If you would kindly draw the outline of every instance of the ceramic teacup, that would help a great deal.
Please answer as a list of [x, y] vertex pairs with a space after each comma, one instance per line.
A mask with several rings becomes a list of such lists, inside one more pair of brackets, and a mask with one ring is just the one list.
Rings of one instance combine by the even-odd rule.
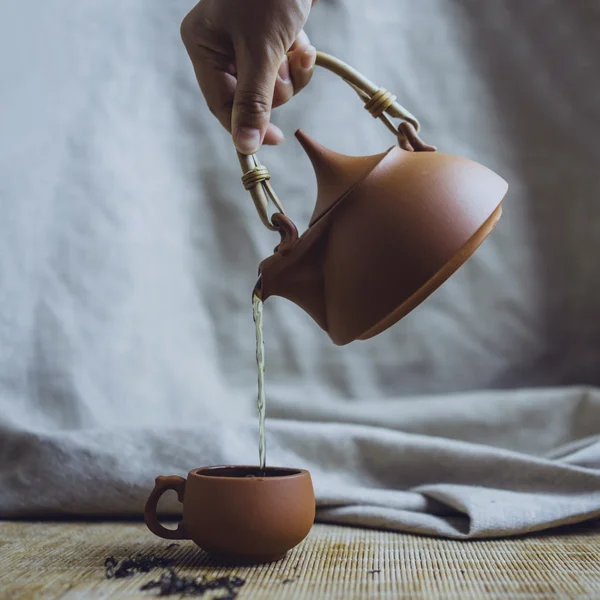
[[[168, 539], [191, 539], [202, 549], [227, 561], [246, 563], [262, 563], [278, 560], [307, 536], [313, 524], [315, 515], [315, 499], [310, 473], [301, 469], [270, 467], [263, 469], [251, 466], [211, 466], [190, 470], [187, 479], [177, 476], [159, 476], [146, 504], [145, 521], [150, 531], [160, 537]], [[168, 529], [159, 523], [157, 515], [157, 503], [166, 490], [175, 490], [183, 507], [183, 518], [176, 529]]]

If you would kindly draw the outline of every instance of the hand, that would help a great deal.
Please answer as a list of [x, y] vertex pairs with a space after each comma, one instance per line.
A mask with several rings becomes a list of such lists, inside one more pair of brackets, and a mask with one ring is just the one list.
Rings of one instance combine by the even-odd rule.
[[263, 143], [274, 145], [284, 140], [281, 130], [269, 122], [271, 109], [286, 102], [309, 82], [317, 55], [303, 29], [311, 8], [318, 0], [201, 0], [184, 19], [181, 26], [181, 35], [193, 65], [199, 85], [210, 110], [232, 135], [236, 148], [243, 154], [255, 153]]

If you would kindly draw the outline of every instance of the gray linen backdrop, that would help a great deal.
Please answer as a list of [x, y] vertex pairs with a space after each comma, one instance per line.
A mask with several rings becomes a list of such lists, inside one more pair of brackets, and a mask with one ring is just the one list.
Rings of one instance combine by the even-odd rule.
[[[338, 349], [297, 306], [275, 297], [265, 305], [268, 401], [268, 463], [310, 468], [316, 489], [319, 519], [459, 538], [511, 535], [600, 516], [600, 69], [599, 2], [547, 0], [321, 0], [306, 29], [316, 47], [339, 56], [391, 91], [422, 120], [424, 138], [443, 150], [475, 159], [500, 173], [510, 184], [504, 216], [493, 235], [457, 274], [407, 318], [377, 338]], [[0, 516], [139, 515], [157, 474], [182, 474], [202, 464], [257, 463], [256, 377], [250, 295], [259, 262], [278, 240], [262, 226], [244, 189], [231, 140], [205, 107], [179, 36], [179, 23], [193, 2], [180, 0], [20, 1], [0, 5]], [[356, 155], [379, 152], [394, 142], [383, 126], [371, 119], [353, 93], [330, 73], [317, 71], [309, 88], [273, 115], [290, 141], [261, 155], [292, 218], [302, 227], [308, 222], [316, 191], [311, 165], [291, 135], [298, 126], [333, 150]], [[180, 505], [168, 496], [163, 509], [177, 514]]]

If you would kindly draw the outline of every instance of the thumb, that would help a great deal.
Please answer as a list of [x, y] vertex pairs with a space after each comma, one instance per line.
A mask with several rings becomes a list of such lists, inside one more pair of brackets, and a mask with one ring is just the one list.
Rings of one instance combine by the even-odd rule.
[[273, 95], [279, 66], [282, 58], [277, 56], [274, 52], [264, 49], [257, 54], [245, 50], [238, 52], [236, 48], [237, 78], [237, 83], [233, 101], [232, 120], [232, 134], [234, 143], [238, 151], [244, 154], [256, 153], [262, 144], [270, 119]]

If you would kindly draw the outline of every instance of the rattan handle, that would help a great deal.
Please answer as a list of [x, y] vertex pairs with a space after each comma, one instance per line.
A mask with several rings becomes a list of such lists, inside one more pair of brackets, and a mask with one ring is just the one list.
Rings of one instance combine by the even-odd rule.
[[[389, 130], [398, 138], [402, 139], [405, 135], [393, 123], [389, 117], [397, 118], [408, 123], [413, 127], [416, 133], [419, 129], [419, 122], [414, 116], [396, 101], [396, 97], [386, 90], [377, 86], [353, 68], [337, 58], [319, 51], [317, 51], [315, 64], [324, 68], [338, 75], [352, 87], [365, 103], [365, 108], [375, 118], [381, 119]], [[266, 167], [260, 163], [256, 154], [244, 155], [238, 152], [238, 158], [243, 171], [242, 182], [245, 188], [249, 191], [262, 222], [268, 229], [275, 230], [269, 216], [269, 200], [271, 200], [279, 212], [285, 214], [281, 203], [270, 183], [270, 176]]]

